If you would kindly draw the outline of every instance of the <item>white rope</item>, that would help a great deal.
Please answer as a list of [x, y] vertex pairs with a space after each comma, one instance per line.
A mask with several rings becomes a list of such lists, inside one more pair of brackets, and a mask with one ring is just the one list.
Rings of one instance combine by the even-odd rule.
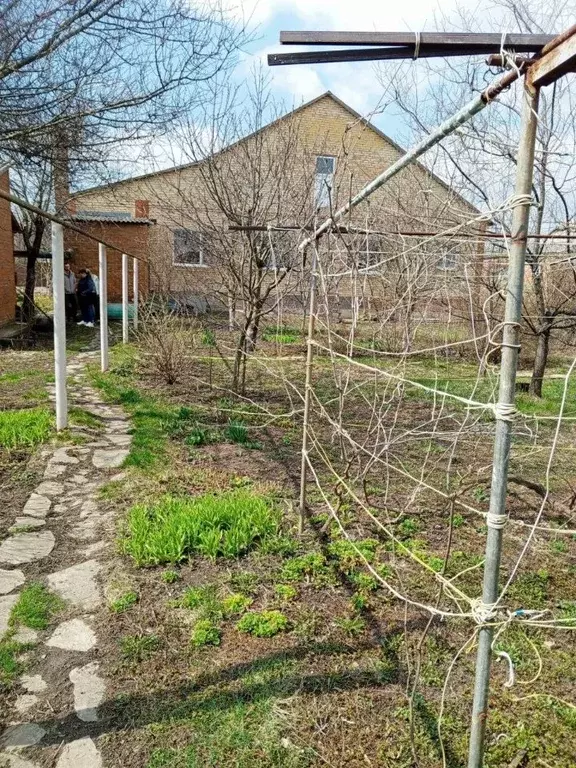
[[486, 523], [488, 527], [496, 530], [502, 530], [505, 526], [508, 521], [508, 514], [496, 514], [488, 513], [486, 519]]
[[413, 58], [414, 61], [418, 59], [420, 50], [421, 38], [421, 32], [415, 32], [415, 48]]
[[514, 666], [512, 660], [510, 656], [507, 652], [502, 650], [495, 651], [495, 653], [498, 657], [502, 658], [507, 662], [508, 666], [508, 676], [507, 680], [504, 684], [504, 688], [510, 688], [514, 686], [515, 682], [515, 673]]
[[502, 403], [498, 402], [493, 405], [492, 408], [494, 415], [497, 420], [512, 423], [519, 412], [514, 404]]

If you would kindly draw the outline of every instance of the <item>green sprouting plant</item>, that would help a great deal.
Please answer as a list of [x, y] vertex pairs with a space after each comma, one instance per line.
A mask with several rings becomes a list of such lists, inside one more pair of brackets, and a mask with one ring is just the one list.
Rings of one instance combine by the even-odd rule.
[[300, 336], [299, 330], [286, 326], [267, 326], [262, 333], [262, 340], [268, 342], [275, 342], [279, 344], [288, 344], [297, 342]]
[[252, 598], [240, 593], [236, 593], [223, 598], [220, 604], [222, 614], [225, 619], [241, 614], [249, 608], [253, 601]]
[[472, 493], [473, 499], [479, 502], [484, 502], [488, 500], [489, 496], [485, 488], [480, 486], [473, 489]]
[[137, 566], [146, 566], [164, 563], [176, 563], [196, 554], [204, 555], [214, 559], [219, 556], [235, 558], [245, 553], [257, 543], [277, 533], [279, 524], [279, 512], [267, 498], [253, 493], [245, 488], [216, 494], [207, 494], [194, 498], [165, 496], [152, 506], [138, 505], [129, 510], [128, 531], [122, 543], [123, 550], [133, 558]]
[[199, 426], [194, 426], [191, 430], [186, 437], [184, 441], [187, 445], [196, 447], [204, 445], [210, 442], [210, 432], [206, 429]]
[[8, 636], [0, 641], [0, 690], [7, 689], [22, 672], [24, 668], [21, 658], [23, 652], [27, 650], [29, 646], [20, 643], [13, 640]]
[[356, 571], [349, 574], [350, 581], [355, 585], [359, 593], [366, 594], [377, 589], [378, 587], [378, 583], [375, 577], [364, 571]]
[[414, 536], [421, 528], [419, 521], [413, 518], [408, 517], [404, 519], [398, 526], [398, 531], [400, 536], [404, 538], [410, 538]]
[[455, 515], [454, 513], [452, 520], [452, 524], [454, 528], [459, 528], [463, 526], [465, 522], [465, 518], [461, 514], [457, 513]]
[[549, 547], [552, 552], [559, 554], [564, 554], [568, 552], [568, 546], [567, 542], [563, 539], [554, 539], [549, 542]]
[[133, 607], [138, 602], [139, 598], [138, 593], [134, 591], [128, 591], [111, 602], [110, 609], [115, 613], [121, 613], [126, 611]]
[[157, 636], [153, 635], [126, 635], [120, 639], [119, 644], [122, 657], [127, 660], [139, 663], [149, 656], [160, 647], [160, 642]]
[[202, 345], [210, 347], [216, 346], [216, 337], [214, 333], [211, 329], [207, 328], [203, 330], [201, 336], [201, 341]]
[[369, 600], [368, 596], [364, 593], [360, 592], [356, 592], [351, 596], [350, 603], [353, 611], [359, 612], [365, 609], [369, 605]]
[[373, 539], [368, 539], [353, 541], [343, 539], [329, 544], [327, 548], [330, 555], [337, 560], [339, 568], [345, 573], [349, 574], [359, 566], [363, 565], [366, 561], [373, 562], [379, 542]]
[[259, 612], [251, 612], [244, 615], [236, 625], [238, 630], [257, 637], [271, 637], [279, 633], [288, 629], [288, 620], [284, 614], [276, 610], [270, 610]]
[[311, 582], [320, 587], [334, 582], [333, 574], [323, 554], [318, 552], [310, 552], [310, 553], [292, 558], [286, 561], [281, 570], [279, 578], [283, 581], [292, 582], [304, 581]]
[[216, 585], [202, 585], [204, 586], [192, 587], [186, 590], [179, 601], [180, 606], [188, 609], [199, 610], [202, 616], [207, 617], [221, 616], [221, 607], [218, 598], [218, 589]]
[[286, 535], [278, 534], [269, 537], [262, 542], [259, 550], [265, 554], [273, 554], [285, 556], [292, 555], [297, 550], [298, 544], [294, 538]]
[[231, 442], [244, 445], [248, 443], [249, 441], [247, 428], [243, 422], [234, 420], [230, 420], [226, 428], [225, 433], [226, 436]]
[[166, 569], [161, 575], [162, 581], [168, 584], [172, 584], [176, 582], [180, 579], [180, 575], [177, 571], [170, 569]]
[[34, 582], [23, 588], [16, 603], [11, 610], [9, 622], [12, 627], [21, 625], [36, 630], [43, 630], [47, 628], [53, 616], [64, 608], [64, 603], [58, 596], [52, 593], [42, 584], [38, 582]]
[[355, 616], [339, 618], [335, 619], [334, 624], [340, 629], [348, 635], [352, 636], [356, 636], [362, 633], [366, 626], [365, 622], [360, 616], [356, 615]]
[[221, 631], [217, 625], [209, 618], [199, 619], [194, 626], [191, 637], [191, 644], [195, 647], [202, 647], [208, 645], [219, 645], [221, 638]]
[[511, 585], [508, 592], [510, 599], [516, 602], [518, 608], [540, 609], [545, 607], [548, 597], [549, 575], [548, 571], [542, 569], [535, 572], [523, 574], [516, 579]]
[[233, 574], [230, 578], [230, 584], [233, 588], [246, 595], [252, 595], [257, 591], [260, 580], [258, 574], [251, 572], [239, 572]]
[[274, 590], [276, 597], [283, 601], [287, 602], [295, 598], [298, 594], [297, 589], [293, 586], [289, 584], [275, 584]]

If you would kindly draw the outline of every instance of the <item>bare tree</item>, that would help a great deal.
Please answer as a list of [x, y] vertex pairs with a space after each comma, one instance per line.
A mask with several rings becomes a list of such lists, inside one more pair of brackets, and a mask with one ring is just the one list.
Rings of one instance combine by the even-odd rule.
[[[517, 87], [505, 95], [495, 107], [478, 116], [441, 144], [432, 162], [451, 182], [453, 186], [492, 214], [492, 219], [500, 231], [510, 235], [510, 210], [499, 212], [497, 207], [512, 194], [520, 121], [522, 90]], [[542, 92], [533, 191], [534, 206], [530, 230], [531, 234], [542, 235], [561, 229], [569, 233], [576, 214], [575, 175], [572, 159], [576, 150], [576, 130], [572, 119], [575, 91], [570, 78], [565, 78]], [[564, 290], [558, 290], [556, 273], [546, 269], [546, 255], [551, 249], [551, 242], [543, 238], [529, 240], [529, 277], [524, 306], [524, 332], [535, 338], [536, 344], [530, 388], [532, 394], [540, 396], [552, 337], [561, 330], [576, 326], [576, 281], [564, 282]], [[452, 112], [493, 76], [482, 60], [465, 59], [431, 63], [421, 62], [418, 69], [412, 67], [404, 73], [419, 83], [419, 89], [397, 88], [395, 100], [409, 120], [413, 133], [421, 134]], [[499, 0], [483, 20], [483, 26], [498, 30], [541, 33], [553, 33], [568, 23], [569, 11], [555, 0], [542, 4], [531, 1], [522, 4], [514, 0]], [[477, 28], [477, 21], [469, 11], [461, 9], [457, 16], [438, 20], [440, 27], [470, 31]], [[495, 291], [502, 301], [493, 303], [496, 312], [501, 314], [505, 292]], [[481, 282], [492, 287], [492, 277], [484, 272]], [[380, 67], [380, 76], [385, 77], [385, 67]], [[423, 88], [424, 78], [429, 85]]]
[[[55, 0], [0, 0], [0, 150], [13, 164], [18, 192], [26, 192], [32, 202], [65, 206], [69, 183], [110, 179], [122, 145], [165, 136], [175, 121], [201, 104], [206, 96], [204, 85], [231, 65], [235, 51], [246, 39], [245, 30], [233, 24], [218, 1], [196, 5], [182, 0], [139, 1], [127, 0], [71, 0], [64, 4]], [[28, 256], [27, 306], [33, 301], [34, 255], [42, 238], [43, 223], [26, 220], [25, 244]]]
[[[230, 306], [231, 319], [238, 332], [234, 355], [233, 386], [236, 391], [244, 391], [247, 359], [256, 346], [263, 319], [275, 311], [285, 292], [293, 290], [301, 275], [302, 257], [297, 253], [298, 232], [273, 230], [275, 226], [289, 222], [302, 223], [311, 219], [314, 170], [304, 154], [299, 140], [300, 120], [298, 113], [279, 118], [280, 110], [272, 98], [265, 78], [258, 73], [246, 99], [241, 98], [237, 89], [219, 86], [215, 90], [213, 104], [202, 120], [187, 126], [183, 149], [197, 165], [198, 187], [177, 187], [177, 204], [171, 215], [176, 225], [188, 228], [191, 236], [201, 237], [207, 263], [218, 270], [220, 278], [213, 287], [214, 296], [225, 306]], [[262, 130], [271, 118], [274, 124], [264, 134]]]

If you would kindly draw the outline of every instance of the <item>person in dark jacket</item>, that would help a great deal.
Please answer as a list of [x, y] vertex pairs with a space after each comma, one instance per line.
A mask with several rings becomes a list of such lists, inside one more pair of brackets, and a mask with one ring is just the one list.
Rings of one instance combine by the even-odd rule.
[[94, 327], [95, 314], [94, 313], [94, 304], [97, 293], [94, 281], [88, 269], [81, 269], [78, 274], [79, 278], [77, 285], [77, 290], [82, 319], [77, 325], [84, 325], [88, 327]]

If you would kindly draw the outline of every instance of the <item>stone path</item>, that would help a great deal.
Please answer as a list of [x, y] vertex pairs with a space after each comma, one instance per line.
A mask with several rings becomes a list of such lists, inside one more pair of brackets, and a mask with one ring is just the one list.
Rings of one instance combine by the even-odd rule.
[[106, 528], [114, 522], [98, 498], [98, 489], [116, 475], [130, 448], [129, 424], [122, 409], [105, 405], [96, 391], [87, 384], [84, 369], [85, 361], [93, 357], [92, 353], [80, 353], [68, 366], [70, 403], [102, 419], [104, 431], [96, 435], [87, 428], [71, 428], [71, 432], [84, 435], [84, 442], [45, 451], [46, 463], [43, 480], [33, 492], [10, 530], [10, 535], [0, 543], [0, 637], [7, 632], [10, 613], [21, 589], [32, 581], [41, 581], [66, 602], [59, 625], [41, 633], [26, 629], [17, 630], [16, 640], [36, 644], [27, 673], [21, 677], [14, 693], [8, 725], [0, 737], [0, 768], [103, 768], [95, 734], [91, 737], [91, 724], [99, 721], [99, 707], [105, 697], [105, 685], [98, 660], [98, 638], [94, 626], [94, 614], [104, 603], [99, 577], [106, 566]]

